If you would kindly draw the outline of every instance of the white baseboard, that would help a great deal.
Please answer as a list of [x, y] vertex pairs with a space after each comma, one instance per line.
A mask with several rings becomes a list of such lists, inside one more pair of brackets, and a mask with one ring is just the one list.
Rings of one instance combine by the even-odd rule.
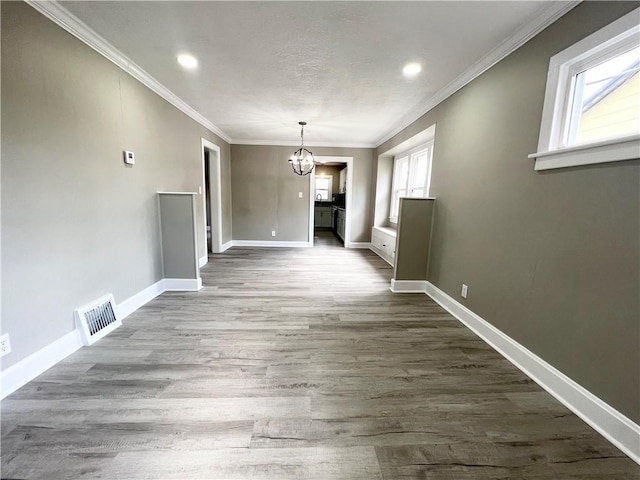
[[[83, 346], [79, 330], [74, 330], [15, 364], [0, 372], [0, 399], [4, 398], [41, 374]], [[202, 287], [202, 279], [162, 279], [115, 306], [120, 320], [125, 318], [165, 291], [199, 291]]]
[[119, 318], [123, 319], [159, 295], [164, 292], [163, 285], [163, 281], [160, 280], [124, 301], [120, 303], [118, 303], [116, 307]]
[[398, 280], [392, 279], [391, 281], [390, 290], [394, 293], [426, 293], [426, 280]]
[[221, 253], [227, 250], [233, 246], [233, 241], [231, 240], [222, 245], [219, 253]]
[[4, 398], [44, 372], [83, 346], [80, 334], [78, 330], [74, 330], [69, 333], [13, 365], [4, 370], [0, 374], [0, 398]]
[[204, 255], [206, 256], [200, 257], [199, 262], [199, 267], [201, 268], [208, 263], [208, 255]]
[[633, 460], [640, 464], [640, 426], [635, 423], [558, 370], [445, 293], [429, 282], [425, 282], [427, 288], [423, 291], [469, 328], [513, 364]]
[[266, 241], [244, 240], [232, 240], [232, 246], [249, 247], [291, 247], [300, 248], [313, 247], [312, 243], [304, 241]]
[[162, 279], [163, 291], [198, 291], [202, 289], [202, 280], [199, 276], [197, 279], [166, 279], [168, 278]]
[[370, 249], [372, 243], [368, 242], [350, 242], [348, 248], [355, 249]]

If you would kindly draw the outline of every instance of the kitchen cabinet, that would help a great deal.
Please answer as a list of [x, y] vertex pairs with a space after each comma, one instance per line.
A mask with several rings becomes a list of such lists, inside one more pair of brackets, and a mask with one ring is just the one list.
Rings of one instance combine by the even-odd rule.
[[346, 176], [347, 170], [348, 169], [344, 168], [340, 171], [339, 180], [339, 193], [345, 193], [346, 189]]
[[316, 206], [314, 209], [314, 227], [317, 228], [329, 228], [329, 229], [333, 227], [332, 210], [331, 206]]
[[345, 238], [345, 220], [346, 216], [345, 213], [345, 209], [341, 208], [337, 208], [336, 232], [337, 234], [344, 242]]

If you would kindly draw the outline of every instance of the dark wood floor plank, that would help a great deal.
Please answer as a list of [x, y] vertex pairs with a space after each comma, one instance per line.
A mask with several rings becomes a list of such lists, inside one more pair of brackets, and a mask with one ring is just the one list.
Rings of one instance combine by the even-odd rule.
[[337, 241], [321, 233], [316, 249], [287, 249], [234, 248], [211, 259], [202, 270], [204, 288], [199, 292], [167, 292], [125, 319], [123, 326], [91, 347], [81, 349], [1, 402], [1, 478], [58, 479], [239, 479], [372, 480], [560, 479], [619, 480], [640, 479], [640, 468], [424, 294], [393, 295], [389, 290], [391, 267], [370, 251], [341, 249]]

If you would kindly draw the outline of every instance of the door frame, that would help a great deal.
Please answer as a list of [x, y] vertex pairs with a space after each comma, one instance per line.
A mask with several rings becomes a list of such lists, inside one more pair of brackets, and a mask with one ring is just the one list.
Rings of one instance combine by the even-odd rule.
[[[353, 182], [353, 157], [347, 156], [315, 156], [316, 161], [319, 165], [318, 159], [325, 163], [333, 162], [336, 163], [343, 163], [347, 165], [346, 189], [345, 202], [345, 229], [344, 248], [350, 248], [351, 226], [351, 211], [353, 210], [352, 199], [353, 190], [352, 186]], [[308, 243], [311, 248], [314, 244], [314, 215], [315, 193], [315, 167], [313, 171], [309, 176], [309, 223]]]
[[215, 231], [212, 231], [212, 247], [213, 253], [218, 253], [222, 252], [222, 205], [221, 178], [220, 147], [204, 138], [201, 138], [201, 145], [202, 185], [200, 193], [202, 197], [203, 239], [207, 256], [200, 258], [200, 267], [208, 262], [206, 204], [207, 201], [205, 183], [205, 150], [209, 150], [209, 185], [211, 214], [212, 230], [215, 224]]

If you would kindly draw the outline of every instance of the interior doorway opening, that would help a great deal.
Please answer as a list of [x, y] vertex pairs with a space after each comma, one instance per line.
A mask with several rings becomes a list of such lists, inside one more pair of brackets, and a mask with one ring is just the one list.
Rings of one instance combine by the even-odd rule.
[[352, 201], [352, 183], [353, 157], [321, 156], [315, 156], [316, 167], [310, 176], [309, 246], [342, 246], [349, 248], [350, 241]]
[[220, 147], [202, 137], [201, 141], [202, 157], [203, 187], [202, 195], [203, 201], [203, 230], [202, 232], [206, 253], [200, 260], [201, 266], [207, 263], [209, 254], [214, 253], [220, 253], [222, 250], [222, 213], [221, 180]]

